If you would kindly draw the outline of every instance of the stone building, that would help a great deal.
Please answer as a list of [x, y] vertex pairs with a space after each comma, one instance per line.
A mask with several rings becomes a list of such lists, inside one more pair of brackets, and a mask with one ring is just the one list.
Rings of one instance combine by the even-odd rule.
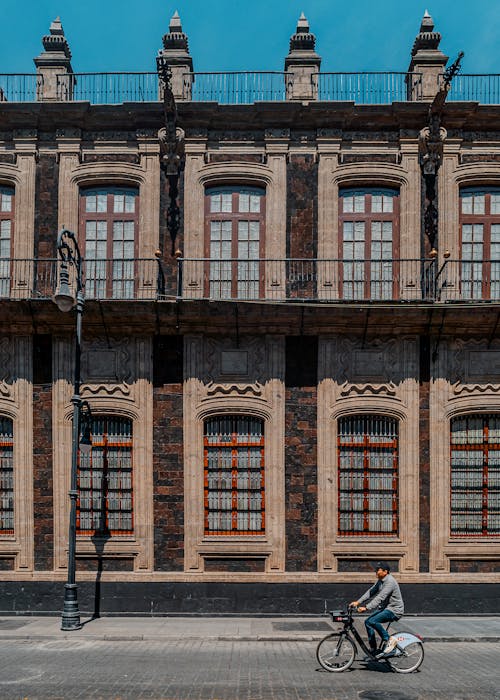
[[33, 75], [0, 75], [0, 594], [2, 611], [59, 611], [68, 568], [68, 529], [75, 351], [75, 313], [61, 313], [52, 300], [61, 275], [56, 236], [63, 228], [75, 233], [83, 259], [84, 295], [81, 395], [92, 411], [90, 455], [79, 455], [76, 566], [82, 612], [257, 612], [316, 613], [350, 600], [373, 579], [372, 562], [387, 559], [402, 584], [409, 612], [498, 612], [500, 572], [500, 115], [498, 78], [450, 73], [430, 16], [424, 15], [406, 73], [324, 73], [306, 17], [300, 17], [281, 73], [196, 74], [178, 14], [172, 18], [159, 54], [170, 71], [170, 85], [156, 74], [78, 74], [59, 18], [52, 23]]

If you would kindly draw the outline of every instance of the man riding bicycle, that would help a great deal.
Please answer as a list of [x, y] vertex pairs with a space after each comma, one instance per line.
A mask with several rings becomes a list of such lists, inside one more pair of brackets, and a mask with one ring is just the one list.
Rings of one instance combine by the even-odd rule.
[[[383, 623], [391, 622], [400, 619], [404, 612], [404, 605], [399, 585], [395, 579], [390, 573], [390, 565], [384, 561], [376, 562], [374, 567], [378, 581], [357, 600], [352, 602], [350, 606], [357, 608], [358, 612], [375, 611], [364, 621], [372, 654], [380, 657], [390, 654], [395, 648], [397, 643], [395, 638], [389, 635]], [[377, 655], [377, 645], [375, 631], [379, 634], [384, 644], [382, 651]], [[362, 605], [366, 600], [366, 605]]]

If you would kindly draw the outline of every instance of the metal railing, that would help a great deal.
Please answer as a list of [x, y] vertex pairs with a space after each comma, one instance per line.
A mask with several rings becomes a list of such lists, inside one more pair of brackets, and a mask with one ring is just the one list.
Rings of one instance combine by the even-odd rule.
[[139, 72], [113, 72], [109, 73], [77, 73], [57, 75], [57, 99], [61, 101], [87, 101], [93, 104], [117, 104], [125, 102], [157, 102], [159, 98], [159, 87], [158, 76], [156, 72], [143, 73]]
[[[500, 104], [500, 74], [458, 74], [453, 79], [447, 99], [449, 101], [475, 101], [484, 104]], [[441, 74], [439, 77], [440, 82], [444, 79]]]
[[[83, 260], [82, 266], [83, 270], [84, 292], [86, 299], [112, 300], [154, 300], [165, 296], [165, 279], [160, 260], [155, 259]], [[57, 288], [59, 264], [57, 259], [16, 259], [0, 258], [0, 299], [47, 299], [53, 296]]]
[[33, 102], [41, 99], [43, 84], [43, 76], [38, 74], [0, 74], [0, 102]]
[[386, 72], [364, 72], [362, 73], [321, 73], [313, 74], [313, 84], [317, 90], [318, 100], [329, 101], [352, 101], [359, 104], [387, 104], [399, 101], [414, 101], [422, 99], [422, 73]]
[[188, 73], [184, 74], [183, 87], [183, 99], [200, 102], [213, 101], [222, 104], [249, 104], [261, 101], [286, 101], [293, 79], [292, 74], [283, 72], [247, 72], [235, 71], [233, 72], [216, 72]]
[[235, 300], [288, 302], [299, 301], [349, 302], [364, 301], [432, 301], [435, 297], [436, 263], [432, 260], [408, 259], [381, 260], [301, 259], [221, 259], [179, 259], [178, 286], [178, 296], [185, 299]]
[[448, 259], [442, 266], [436, 276], [436, 300], [446, 302], [464, 301], [469, 302], [476, 302], [487, 301], [491, 302], [500, 301], [500, 261], [488, 260], [454, 260]]

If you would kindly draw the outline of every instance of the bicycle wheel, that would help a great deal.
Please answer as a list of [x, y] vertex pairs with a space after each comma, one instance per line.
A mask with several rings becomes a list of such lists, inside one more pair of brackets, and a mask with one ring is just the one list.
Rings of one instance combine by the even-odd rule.
[[316, 652], [317, 660], [324, 669], [330, 672], [341, 672], [350, 668], [355, 659], [356, 653], [356, 647], [352, 640], [343, 633], [332, 633], [319, 642]]
[[412, 642], [402, 650], [396, 649], [396, 655], [388, 657], [386, 660], [390, 667], [397, 673], [410, 673], [416, 671], [422, 663], [424, 658], [424, 650], [421, 642]]

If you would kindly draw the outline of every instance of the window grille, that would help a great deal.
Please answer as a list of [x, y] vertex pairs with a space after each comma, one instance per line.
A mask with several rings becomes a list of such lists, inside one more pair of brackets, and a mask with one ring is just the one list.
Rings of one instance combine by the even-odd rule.
[[355, 536], [359, 535], [378, 536], [398, 535], [398, 420], [389, 417], [374, 415], [354, 415], [341, 418], [338, 423], [338, 454], [339, 534], [343, 536]]
[[483, 536], [500, 536], [500, 415], [488, 414], [477, 414], [452, 419], [451, 424], [451, 535], [460, 537]]
[[205, 534], [214, 535], [250, 535], [265, 533], [264, 502], [264, 444], [263, 421], [257, 418], [244, 416], [221, 416], [207, 419], [205, 423], [204, 450], [205, 526]]
[[13, 464], [13, 424], [11, 419], [0, 416], [0, 535], [14, 534], [14, 487]]
[[79, 459], [78, 484], [79, 494], [77, 509], [77, 529], [79, 534], [124, 535], [133, 533], [133, 505], [132, 432], [132, 421], [126, 418], [116, 417], [94, 417], [92, 423], [92, 447], [90, 453], [86, 455], [80, 452]]

